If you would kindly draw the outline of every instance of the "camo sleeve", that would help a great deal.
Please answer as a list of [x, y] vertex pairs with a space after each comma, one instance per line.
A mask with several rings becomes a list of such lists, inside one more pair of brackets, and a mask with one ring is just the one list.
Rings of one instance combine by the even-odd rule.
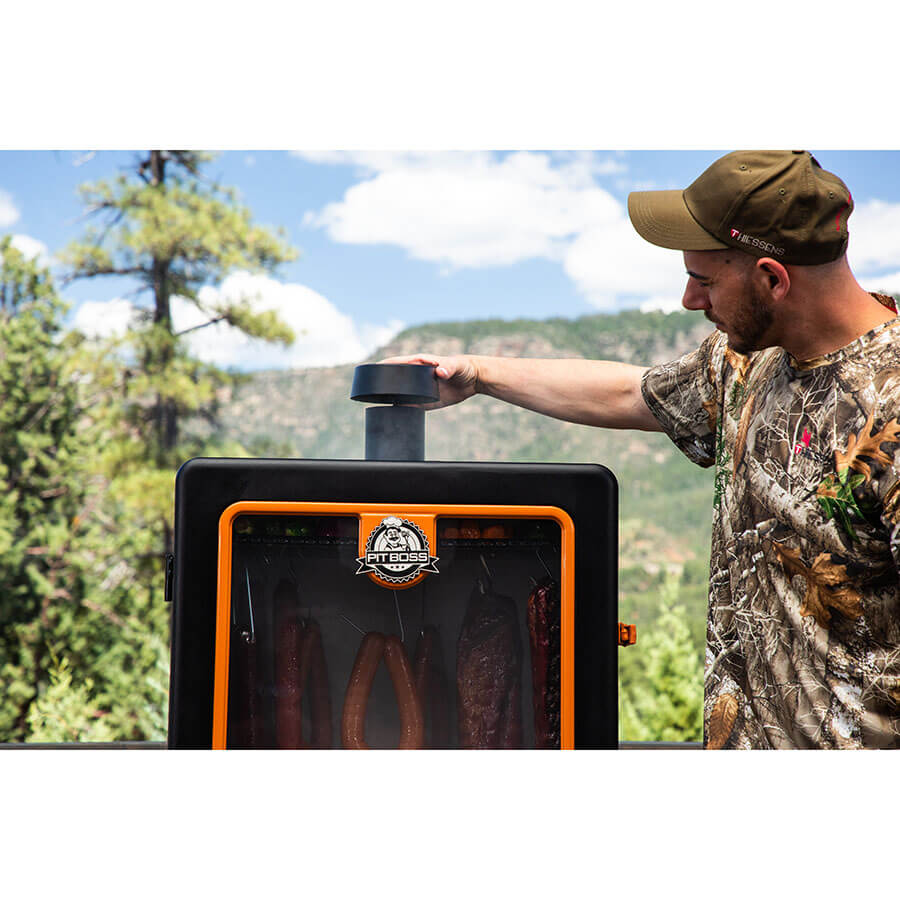
[[703, 467], [710, 467], [715, 461], [716, 429], [721, 402], [723, 361], [726, 344], [724, 336], [714, 331], [698, 348], [676, 360], [649, 368], [642, 378], [641, 390], [646, 404], [665, 432], [680, 450], [693, 462]]

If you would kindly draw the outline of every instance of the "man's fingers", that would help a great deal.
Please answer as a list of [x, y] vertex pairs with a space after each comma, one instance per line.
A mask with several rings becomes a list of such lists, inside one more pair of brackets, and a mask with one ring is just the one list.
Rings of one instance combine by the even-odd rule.
[[[444, 382], [448, 382], [452, 385], [461, 381], [468, 381], [469, 373], [465, 363], [465, 357], [445, 357], [419, 354], [414, 356], [392, 357], [379, 361], [383, 364], [416, 364], [433, 366], [437, 378]], [[457, 402], [462, 398], [457, 398], [450, 402]], [[446, 402], [438, 405], [446, 405]]]
[[436, 367], [435, 371], [438, 377], [446, 380], [452, 376], [452, 371], [436, 357], [418, 355], [410, 357], [393, 357], [381, 360], [379, 364], [411, 364], [430, 365]]
[[393, 357], [380, 360], [378, 364], [420, 364], [433, 366], [438, 364], [438, 360], [432, 357], [420, 356], [414, 356], [410, 357]]

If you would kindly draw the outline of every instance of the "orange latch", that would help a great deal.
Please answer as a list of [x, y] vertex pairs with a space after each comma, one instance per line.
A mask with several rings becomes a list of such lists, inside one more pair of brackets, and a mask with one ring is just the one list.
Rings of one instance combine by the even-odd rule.
[[637, 640], [637, 634], [636, 625], [618, 622], [618, 644], [621, 646], [627, 646], [634, 645]]

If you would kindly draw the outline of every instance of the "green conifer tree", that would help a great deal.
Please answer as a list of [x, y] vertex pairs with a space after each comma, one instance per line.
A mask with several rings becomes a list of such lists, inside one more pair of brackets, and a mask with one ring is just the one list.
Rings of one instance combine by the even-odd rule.
[[702, 653], [692, 640], [685, 610], [678, 602], [680, 574], [668, 573], [664, 582], [660, 599], [659, 617], [652, 627], [644, 630], [637, 645], [629, 650], [628, 663], [621, 667], [619, 686], [620, 708], [620, 734], [624, 740], [677, 742], [702, 741], [703, 717], [703, 674]]
[[204, 326], [223, 320], [252, 336], [289, 344], [294, 335], [273, 313], [254, 313], [249, 296], [208, 302], [200, 288], [217, 285], [232, 271], [270, 272], [296, 254], [279, 236], [254, 224], [234, 193], [209, 181], [201, 171], [211, 156], [193, 151], [151, 151], [136, 161], [132, 171], [113, 180], [84, 186], [81, 193], [89, 213], [100, 222], [61, 254], [68, 280], [109, 275], [135, 279], [138, 293], [149, 297], [126, 336], [99, 343], [73, 333], [69, 373], [76, 386], [83, 430], [91, 445], [82, 482], [88, 491], [73, 521], [84, 538], [69, 556], [80, 573], [83, 597], [76, 613], [59, 626], [37, 701], [26, 717], [33, 740], [71, 739], [164, 740], [167, 716], [169, 611], [163, 601], [164, 552], [171, 549], [174, 479], [178, 466], [193, 455], [243, 455], [242, 447], [222, 447], [187, 432], [186, 421], [215, 420], [219, 391], [233, 379], [227, 373], [192, 358], [172, 319], [172, 301], [177, 296], [193, 304], [205, 315]]
[[136, 294], [149, 298], [121, 347], [130, 365], [106, 371], [102, 377], [110, 386], [119, 380], [124, 414], [100, 451], [117, 495], [134, 500], [132, 514], [160, 531], [160, 549], [172, 549], [171, 509], [175, 470], [187, 459], [205, 449], [196, 439], [184, 438], [182, 426], [187, 417], [215, 418], [218, 393], [231, 378], [220, 370], [191, 358], [172, 320], [172, 298], [179, 297], [194, 305], [204, 316], [204, 323], [189, 331], [224, 320], [249, 335], [288, 345], [294, 333], [272, 312], [254, 313], [249, 296], [209, 302], [201, 298], [201, 287], [218, 285], [232, 271], [270, 272], [297, 255], [278, 234], [252, 223], [249, 210], [239, 203], [236, 192], [208, 180], [202, 171], [212, 155], [193, 151], [152, 150], [136, 160], [131, 172], [80, 188], [87, 212], [101, 223], [88, 228], [83, 240], [71, 243], [60, 256], [68, 269], [65, 281], [112, 276], [127, 277], [137, 282]]
[[58, 341], [62, 308], [48, 271], [13, 247], [9, 236], [0, 240], [0, 685], [0, 740], [22, 740], [27, 732], [28, 707], [48, 681], [53, 642], [64, 620], [77, 610], [84, 596], [84, 578], [70, 558], [81, 536], [74, 523], [85, 501], [85, 485], [78, 475], [87, 450], [79, 426], [78, 392], [65, 373], [71, 350]]

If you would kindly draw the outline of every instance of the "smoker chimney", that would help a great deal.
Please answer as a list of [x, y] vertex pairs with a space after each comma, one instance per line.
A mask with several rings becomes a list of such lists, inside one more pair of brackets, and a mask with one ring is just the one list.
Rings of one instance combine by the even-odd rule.
[[433, 366], [411, 364], [367, 364], [356, 367], [351, 390], [351, 400], [382, 405], [372, 406], [366, 409], [365, 432], [365, 460], [402, 461], [423, 461], [425, 457], [425, 410], [411, 405], [438, 401], [438, 385]]

